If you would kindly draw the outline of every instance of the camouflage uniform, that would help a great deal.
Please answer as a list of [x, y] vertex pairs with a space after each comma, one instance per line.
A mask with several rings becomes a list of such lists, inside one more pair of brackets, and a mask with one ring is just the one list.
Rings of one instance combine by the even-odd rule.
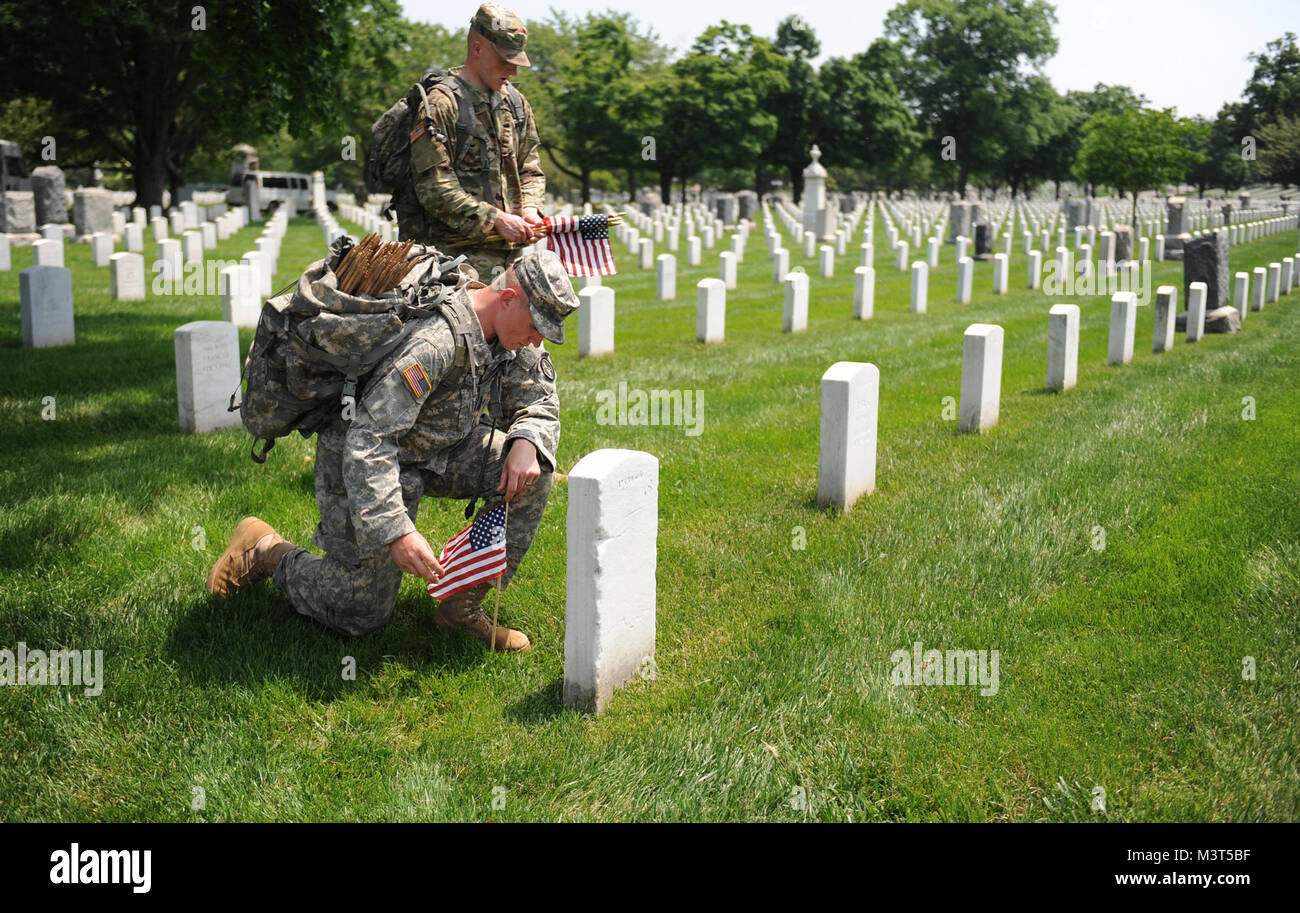
[[[554, 367], [544, 349], [527, 346], [511, 351], [485, 340], [468, 290], [457, 291], [455, 304], [470, 310], [470, 360], [457, 384], [439, 389], [453, 362], [456, 343], [449, 324], [441, 317], [415, 319], [413, 332], [375, 369], [350, 425], [339, 420], [317, 434], [316, 496], [321, 518], [311, 542], [327, 553], [323, 558], [300, 548], [288, 553], [276, 568], [272, 579], [298, 612], [346, 634], [359, 636], [384, 626], [392, 615], [403, 572], [393, 561], [387, 544], [414, 530], [420, 497], [486, 498], [485, 511], [503, 502], [497, 490], [510, 440], [523, 439], [535, 444], [542, 476], [510, 504], [507, 532], [507, 569], [502, 585], [509, 583], [534, 537], [549, 496], [560, 430]], [[495, 431], [483, 413], [498, 382], [504, 427]]]
[[[485, 240], [500, 210], [519, 216], [528, 206], [544, 212], [545, 177], [540, 166], [540, 142], [531, 107], [520, 95], [524, 121], [517, 125], [506, 93], [475, 86], [460, 76], [461, 66], [447, 71], [473, 100], [476, 130], [465, 140], [460, 159], [456, 160], [458, 104], [449, 88], [437, 85], [428, 95], [432, 129], [414, 129], [411, 150], [412, 176], [417, 197], [431, 223], [428, 236], [414, 239], [456, 254], [464, 254], [486, 283], [518, 259], [522, 246], [501, 239]], [[523, 49], [527, 31], [516, 15], [486, 2], [470, 23], [513, 62], [528, 65]]]

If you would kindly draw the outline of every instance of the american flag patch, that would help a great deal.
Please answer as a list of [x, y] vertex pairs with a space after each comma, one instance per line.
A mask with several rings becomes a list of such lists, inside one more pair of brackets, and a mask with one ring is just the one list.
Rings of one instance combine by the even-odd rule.
[[425, 124], [423, 120], [418, 122], [416, 127], [410, 132], [409, 137], [410, 144], [413, 143], [423, 135], [425, 131]]
[[413, 362], [400, 370], [414, 397], [418, 400], [428, 393], [431, 388], [427, 376], [418, 362]]

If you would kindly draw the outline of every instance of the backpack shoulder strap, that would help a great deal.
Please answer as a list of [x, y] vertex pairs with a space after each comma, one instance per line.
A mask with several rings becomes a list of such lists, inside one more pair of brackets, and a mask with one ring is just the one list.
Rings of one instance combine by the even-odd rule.
[[523, 129], [525, 118], [523, 96], [513, 83], [507, 83], [507, 96], [518, 131]]
[[475, 133], [475, 122], [473, 102], [459, 78], [452, 74], [443, 73], [430, 80], [430, 88], [438, 88], [457, 105], [456, 139], [454, 161], [459, 161], [469, 136]]

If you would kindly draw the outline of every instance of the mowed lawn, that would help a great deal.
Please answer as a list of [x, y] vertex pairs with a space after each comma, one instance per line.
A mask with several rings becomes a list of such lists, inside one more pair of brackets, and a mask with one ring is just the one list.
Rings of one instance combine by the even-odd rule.
[[[680, 256], [677, 300], [654, 301], [654, 276], [618, 247], [616, 354], [579, 361], [575, 342], [552, 349], [561, 382], [561, 471], [598, 447], [645, 449], [660, 458], [656, 676], [621, 689], [600, 719], [562, 708], [567, 485], [557, 483], [541, 532], [500, 610], [535, 643], [529, 656], [487, 655], [475, 641], [442, 637], [420, 582], [407, 577], [390, 627], [350, 642], [293, 615], [269, 582], [222, 603], [208, 598], [203, 581], [238, 518], [253, 512], [305, 545], [315, 525], [311, 442], [286, 439], [257, 467], [245, 433], [178, 434], [172, 330], [186, 321], [221, 318], [218, 297], [177, 297], [116, 304], [86, 245], [66, 245], [76, 296], [76, 347], [36, 351], [20, 347], [18, 271], [31, 263], [30, 248], [14, 248], [12, 271], [0, 275], [0, 648], [104, 650], [106, 686], [97, 698], [68, 687], [0, 687], [0, 820], [47, 820], [1280, 820], [1300, 817], [1300, 292], [1247, 316], [1244, 331], [1151, 354], [1153, 306], [1139, 308], [1134, 362], [1106, 367], [1109, 297], [1082, 298], [1079, 386], [1061, 395], [1044, 393], [1048, 307], [1064, 300], [1025, 290], [1025, 257], [1016, 241], [1009, 295], [992, 295], [992, 263], [976, 264], [974, 302], [958, 306], [952, 245], [930, 277], [929, 314], [908, 313], [909, 274], [897, 272], [877, 217], [875, 319], [850, 320], [857, 238], [829, 281], [787, 240], [792, 263], [813, 273], [808, 332], [781, 333], [781, 287], [773, 283], [761, 227], [751, 235], [737, 290], [729, 293], [725, 344], [694, 343], [695, 281], [717, 273], [720, 244], [694, 269]], [[878, 488], [846, 516], [816, 508], [820, 377], [835, 360], [871, 361], [881, 369]], [[943, 401], [959, 395], [963, 330], [972, 322], [996, 322], [1006, 329], [1000, 425], [983, 435], [960, 435]], [[1000, 688], [892, 686], [890, 654], [919, 642], [927, 649], [999, 650]], [[598, 392], [629, 388], [704, 391], [703, 430], [597, 424]], [[318, 228], [296, 217], [283, 244], [277, 288], [324, 252]], [[1232, 249], [1232, 270], [1247, 270], [1296, 252], [1295, 231]], [[419, 525], [436, 547], [461, 526], [464, 502], [422, 504]], [[1181, 263], [1156, 264], [1155, 283], [1182, 287]], [[214, 256], [237, 257], [258, 233], [250, 226]], [[1096, 786], [1105, 790], [1106, 813], [1090, 810]]]

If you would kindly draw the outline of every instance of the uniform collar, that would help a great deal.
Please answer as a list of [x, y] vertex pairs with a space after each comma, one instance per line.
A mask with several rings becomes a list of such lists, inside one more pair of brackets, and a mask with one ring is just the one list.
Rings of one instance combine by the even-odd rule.
[[471, 92], [476, 102], [490, 104], [495, 103], [497, 97], [504, 99], [504, 94], [480, 87], [476, 85], [462, 75], [463, 65], [451, 68], [446, 72], [457, 77]]

